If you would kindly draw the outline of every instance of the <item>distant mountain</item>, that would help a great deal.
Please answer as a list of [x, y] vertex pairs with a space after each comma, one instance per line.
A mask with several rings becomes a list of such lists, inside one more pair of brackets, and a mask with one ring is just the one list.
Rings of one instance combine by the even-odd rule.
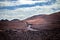
[[18, 19], [15, 19], [11, 20], [11, 22], [18, 22], [22, 21]]
[[0, 21], [10, 21], [6, 19], [4, 19], [6, 20], [2, 19]]
[[14, 20], [10, 20], [13, 21], [21, 21], [18, 19], [12, 19]]

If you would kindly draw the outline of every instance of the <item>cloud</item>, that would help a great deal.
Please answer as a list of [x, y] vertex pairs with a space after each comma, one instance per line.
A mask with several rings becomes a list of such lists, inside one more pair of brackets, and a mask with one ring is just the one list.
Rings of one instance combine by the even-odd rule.
[[24, 4], [12, 6], [1, 6], [0, 9], [7, 9], [11, 10], [19, 8], [24, 8], [29, 7], [40, 6], [48, 6], [53, 4], [57, 1], [55, 0], [50, 0], [52, 1], [44, 2], [38, 2], [31, 4]]
[[0, 2], [9, 1], [18, 1], [16, 0], [0, 0]]
[[[50, 1], [46, 1], [46, 0], [43, 1], [43, 0], [40, 0], [40, 1], [26, 1], [26, 0], [24, 1], [24, 0], [19, 0], [15, 2], [9, 2], [10, 1], [0, 2], [0, 7], [2, 5], [4, 6], [5, 5], [5, 6], [11, 6], [12, 5], [12, 6], [20, 5], [21, 4], [22, 5], [22, 4], [52, 4], [56, 2], [56, 0], [50, 0]], [[9, 3], [7, 4], [7, 3]], [[3, 4], [4, 4], [4, 5]]]
[[4, 0], [0, 0], [1, 1], [6, 1]]
[[17, 0], [6, 0], [9, 1], [19, 1]]

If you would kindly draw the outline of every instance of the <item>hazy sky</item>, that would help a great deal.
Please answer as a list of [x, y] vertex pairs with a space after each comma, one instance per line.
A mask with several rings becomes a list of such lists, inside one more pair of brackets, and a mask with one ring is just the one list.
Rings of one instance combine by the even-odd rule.
[[60, 0], [0, 0], [0, 19], [10, 19], [8, 20], [16, 19], [21, 19], [21, 20], [25, 19], [34, 15], [43, 14], [49, 14], [60, 11]]

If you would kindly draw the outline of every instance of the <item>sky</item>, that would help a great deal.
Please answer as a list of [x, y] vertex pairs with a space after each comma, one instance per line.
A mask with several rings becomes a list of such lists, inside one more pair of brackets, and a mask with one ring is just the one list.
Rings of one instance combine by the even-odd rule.
[[23, 20], [27, 18], [35, 15], [46, 14], [48, 15], [53, 13], [58, 12], [60, 11], [60, 0], [0, 0], [0, 20], [3, 19], [9, 19], [7, 20], [18, 19]]

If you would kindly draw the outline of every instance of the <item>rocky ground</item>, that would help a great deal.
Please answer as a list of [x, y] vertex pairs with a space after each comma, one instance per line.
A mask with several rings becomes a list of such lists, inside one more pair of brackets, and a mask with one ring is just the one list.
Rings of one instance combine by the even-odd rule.
[[46, 30], [34, 31], [25, 31], [27, 32], [22, 31], [22, 32], [17, 30], [15, 31], [11, 30], [7, 31], [9, 30], [6, 30], [2, 32], [0, 32], [0, 40], [60, 40], [60, 29], [56, 29], [52, 30]]

